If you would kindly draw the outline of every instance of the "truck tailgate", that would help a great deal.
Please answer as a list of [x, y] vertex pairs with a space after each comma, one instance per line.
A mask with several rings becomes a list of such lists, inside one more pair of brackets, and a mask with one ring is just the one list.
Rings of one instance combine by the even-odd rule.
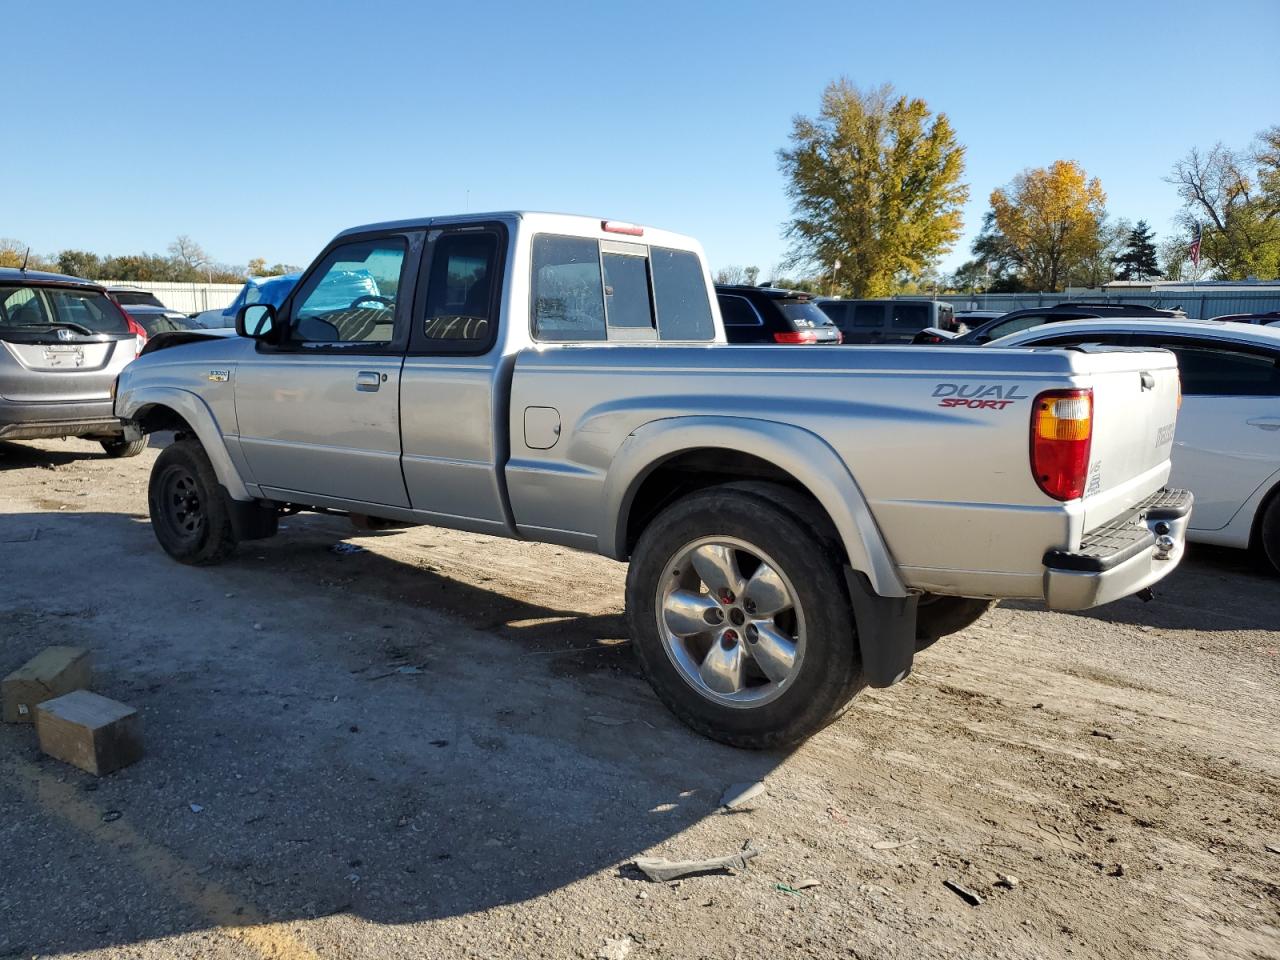
[[1093, 439], [1084, 502], [1084, 531], [1092, 530], [1128, 510], [1160, 488], [1167, 480], [1180, 392], [1175, 356], [1168, 351], [1132, 348], [1083, 348], [1090, 356], [1088, 381], [1093, 390]]

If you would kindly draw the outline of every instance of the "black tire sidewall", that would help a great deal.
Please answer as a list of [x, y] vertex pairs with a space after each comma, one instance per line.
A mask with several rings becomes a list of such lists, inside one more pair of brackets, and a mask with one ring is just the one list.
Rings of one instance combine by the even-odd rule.
[[[235, 548], [235, 540], [223, 493], [207, 455], [197, 441], [183, 439], [165, 448], [157, 458], [151, 473], [148, 492], [148, 502], [152, 528], [158, 542], [169, 555], [179, 562], [198, 565], [216, 562], [226, 557]], [[188, 540], [171, 529], [166, 512], [160, 501], [163, 478], [174, 468], [181, 468], [194, 478], [205, 517], [205, 524], [198, 539]]]
[[[632, 637], [645, 672], [659, 697], [681, 720], [702, 734], [737, 747], [764, 748], [792, 744], [821, 728], [848, 702], [860, 684], [860, 664], [851, 606], [841, 575], [841, 562], [803, 520], [757, 493], [721, 487], [695, 493], [667, 508], [647, 526], [633, 553], [627, 580], [627, 608]], [[656, 611], [658, 584], [671, 558], [693, 541], [711, 536], [731, 537], [753, 545], [771, 557], [792, 584], [805, 619], [806, 649], [798, 671], [782, 694], [767, 704], [749, 708], [732, 708], [707, 699], [686, 680], [668, 656], [659, 632]]]
[[1275, 574], [1280, 575], [1280, 489], [1271, 495], [1269, 503], [1262, 517], [1258, 530], [1258, 546], [1263, 557], [1268, 563]]
[[100, 441], [101, 446], [108, 457], [113, 458], [127, 458], [140, 455], [146, 448], [148, 440], [144, 437], [137, 440], [128, 441], [122, 440]]

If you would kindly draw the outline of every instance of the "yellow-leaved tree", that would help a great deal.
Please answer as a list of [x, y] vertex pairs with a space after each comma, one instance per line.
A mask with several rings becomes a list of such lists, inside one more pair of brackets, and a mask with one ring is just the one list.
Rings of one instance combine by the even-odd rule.
[[990, 200], [994, 226], [999, 235], [1002, 254], [1015, 264], [1026, 286], [1032, 290], [1059, 291], [1073, 271], [1096, 255], [1105, 241], [1103, 234], [1106, 196], [1097, 177], [1090, 179], [1080, 165], [1074, 161], [1058, 160], [1048, 167], [1026, 169], [1013, 178], [1011, 183], [992, 192]]
[[924, 100], [898, 95], [890, 84], [863, 92], [843, 79], [826, 86], [817, 118], [795, 117], [790, 148], [778, 152], [794, 214], [785, 231], [792, 242], [789, 265], [814, 269], [841, 291], [857, 298], [891, 294], [900, 281], [920, 277], [957, 240], [962, 226], [961, 209], [969, 190], [961, 182], [965, 154], [945, 114], [931, 114]]

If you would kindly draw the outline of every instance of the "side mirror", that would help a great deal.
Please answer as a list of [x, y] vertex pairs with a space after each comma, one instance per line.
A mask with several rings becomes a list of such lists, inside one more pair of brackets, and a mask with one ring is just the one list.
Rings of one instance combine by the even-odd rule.
[[277, 328], [277, 317], [275, 307], [269, 304], [259, 303], [240, 307], [236, 317], [235, 328], [238, 335], [261, 341], [271, 339]]

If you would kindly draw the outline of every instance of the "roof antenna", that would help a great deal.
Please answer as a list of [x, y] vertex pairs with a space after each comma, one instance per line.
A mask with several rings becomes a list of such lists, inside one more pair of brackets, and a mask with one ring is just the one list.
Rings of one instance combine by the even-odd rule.
[[27, 270], [28, 260], [29, 262], [30, 247], [28, 246], [24, 255], [24, 259], [20, 269], [23, 273]]

